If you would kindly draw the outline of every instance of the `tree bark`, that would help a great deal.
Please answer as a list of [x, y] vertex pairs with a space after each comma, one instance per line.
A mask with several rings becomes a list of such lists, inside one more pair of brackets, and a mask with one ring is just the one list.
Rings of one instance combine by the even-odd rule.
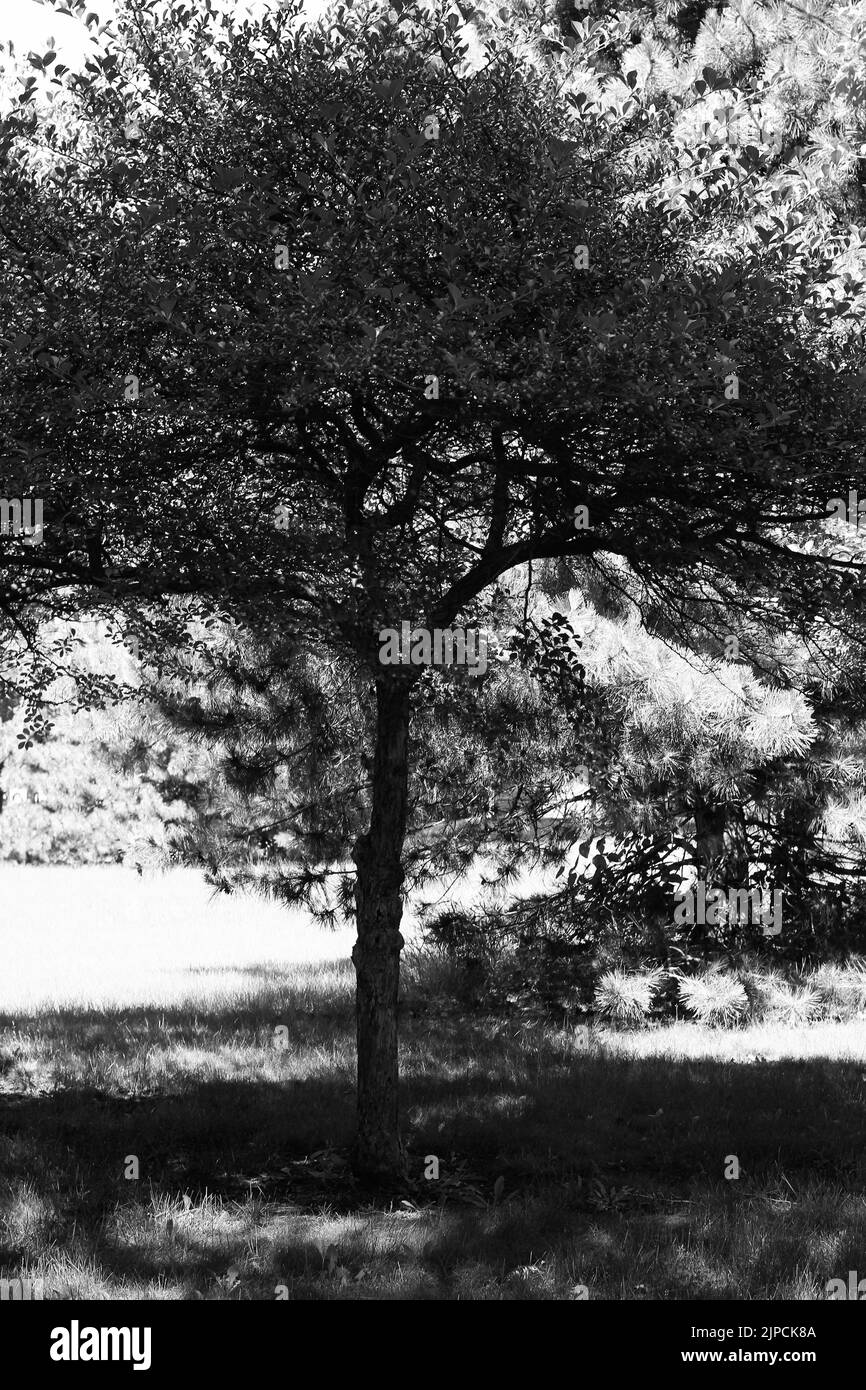
[[729, 882], [739, 887], [744, 887], [750, 883], [750, 847], [743, 806], [739, 803], [730, 809], [726, 831], [726, 854]]
[[[709, 886], [716, 886], [720, 864], [724, 851], [724, 834], [726, 818], [725, 808], [706, 799], [700, 790], [696, 788], [692, 803], [692, 811], [695, 827], [696, 861], [697, 877]], [[707, 960], [714, 930], [704, 922], [698, 935], [696, 944], [702, 945], [705, 961]]]
[[698, 872], [707, 882], [711, 879], [713, 872], [724, 853], [724, 838], [726, 822], [726, 807], [722, 804], [715, 804], [705, 799], [700, 791], [696, 791], [693, 798], [692, 809], [696, 834], [696, 853]]
[[378, 1180], [392, 1180], [405, 1175], [405, 1155], [399, 1134], [397, 1014], [400, 952], [404, 942], [399, 930], [402, 913], [401, 889], [403, 881], [402, 855], [407, 819], [408, 781], [408, 746], [411, 682], [402, 674], [376, 683], [377, 721], [369, 830], [356, 841], [353, 857], [356, 867], [355, 896], [358, 934], [352, 957], [356, 973], [357, 1041], [357, 1131], [354, 1167], [359, 1175]]

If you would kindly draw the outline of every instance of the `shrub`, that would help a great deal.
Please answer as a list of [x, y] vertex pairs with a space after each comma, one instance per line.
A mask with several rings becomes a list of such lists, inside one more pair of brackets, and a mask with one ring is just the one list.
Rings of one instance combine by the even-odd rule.
[[713, 967], [701, 974], [679, 977], [679, 997], [685, 1008], [704, 1024], [731, 1026], [741, 1021], [748, 1012], [749, 998], [741, 981], [717, 967]]
[[789, 980], [778, 970], [761, 970], [756, 968], [741, 972], [740, 979], [748, 999], [751, 1019], [772, 1022], [795, 1023], [808, 1022], [821, 1012], [821, 996], [809, 981], [802, 982]]
[[617, 1024], [627, 1026], [635, 1026], [642, 1022], [650, 1010], [653, 995], [663, 979], [663, 972], [659, 970], [627, 974], [618, 970], [612, 970], [605, 973], [599, 980], [594, 997], [594, 1004], [599, 1014]]
[[401, 999], [413, 1007], [425, 1007], [431, 1004], [454, 1003], [466, 1003], [472, 980], [472, 971], [465, 961], [459, 961], [440, 947], [422, 941], [407, 949], [401, 964]]
[[478, 960], [491, 968], [507, 946], [507, 928], [501, 914], [492, 912], [475, 912], [455, 907], [439, 913], [425, 925], [424, 936], [428, 943], [442, 951], [455, 964]]
[[854, 958], [844, 965], [826, 964], [818, 968], [810, 977], [810, 983], [817, 992], [825, 1013], [829, 1016], [840, 1018], [854, 1017], [866, 1009], [866, 961]]
[[738, 973], [740, 981], [746, 993], [750, 1018], [755, 1021], [761, 1021], [769, 1018], [773, 1008], [773, 1000], [778, 991], [787, 987], [787, 982], [781, 973], [773, 969], [763, 969], [758, 960], [753, 960], [748, 967], [741, 965]]
[[821, 1001], [817, 990], [810, 987], [800, 987], [788, 985], [781, 985], [772, 991], [769, 1016], [769, 1021], [777, 1021], [790, 1024], [805, 1023], [816, 1017], [820, 1010]]

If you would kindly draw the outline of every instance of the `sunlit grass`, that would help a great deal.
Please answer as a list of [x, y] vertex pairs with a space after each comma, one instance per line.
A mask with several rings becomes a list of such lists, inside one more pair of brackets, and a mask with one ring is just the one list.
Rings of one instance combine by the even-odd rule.
[[187, 1004], [197, 999], [213, 999], [215, 989], [232, 998], [244, 990], [244, 967], [349, 959], [353, 937], [352, 931], [325, 932], [315, 926], [304, 911], [291, 911], [259, 898], [215, 896], [197, 875], [179, 870], [168, 874], [140, 877], [123, 867], [37, 868], [0, 864], [0, 901], [3, 905], [3, 942], [7, 967], [0, 978], [0, 1010], [82, 1007]]

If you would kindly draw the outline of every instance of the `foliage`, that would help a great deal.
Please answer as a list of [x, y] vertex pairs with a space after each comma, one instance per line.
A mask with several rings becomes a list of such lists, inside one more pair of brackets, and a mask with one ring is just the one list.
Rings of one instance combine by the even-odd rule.
[[804, 987], [791, 984], [769, 972], [742, 982], [748, 996], [752, 1015], [767, 1021], [796, 1025], [806, 1024], [818, 1014], [821, 1003], [820, 991], [810, 984]]
[[838, 964], [825, 964], [818, 968], [811, 977], [811, 983], [818, 992], [825, 1012], [828, 1016], [845, 1018], [862, 1012], [866, 1006], [866, 962], [854, 959], [843, 966]]
[[[646, 924], [641, 951], [664, 963], [675, 946], [709, 955], [760, 946], [758, 927], [722, 921], [718, 927], [679, 929], [673, 924], [674, 890], [696, 878], [725, 886], [775, 888], [784, 895], [783, 934], [769, 949], [789, 959], [844, 954], [862, 945], [864, 930], [863, 726], [858, 681], [861, 657], [844, 646], [817, 678], [796, 637], [764, 638], [761, 675], [742, 662], [689, 652], [673, 640], [649, 635], [637, 620], [635, 605], [620, 598], [615, 611], [604, 613], [603, 594], [590, 603], [573, 589], [566, 597], [536, 600], [537, 616], [553, 606], [571, 628], [586, 672], [582, 710], [585, 790], [572, 843], [565, 846], [565, 887], [547, 909], [549, 917], [597, 924], [638, 915]], [[562, 838], [550, 841], [549, 857], [562, 859]]]
[[[0, 858], [28, 864], [85, 864], [125, 862], [141, 866], [156, 863], [184, 822], [220, 812], [220, 784], [200, 751], [163, 719], [143, 694], [136, 657], [110, 640], [99, 626], [85, 620], [75, 623], [63, 637], [57, 628], [45, 638], [66, 651], [48, 693], [51, 718], [38, 733], [25, 734], [25, 710], [8, 701], [0, 728], [0, 766], [3, 774], [0, 805]], [[77, 708], [76, 689], [94, 673], [106, 674], [128, 692], [126, 701], [88, 711]]]
[[600, 977], [596, 990], [594, 1002], [598, 1014], [616, 1024], [634, 1026], [643, 1022], [650, 1009], [653, 995], [662, 979], [662, 971], [656, 970], [642, 974], [626, 974], [620, 971], [609, 971]]
[[705, 973], [679, 977], [679, 996], [688, 1011], [704, 1024], [729, 1026], [744, 1019], [748, 1008], [748, 998], [742, 983], [722, 969], [710, 967]]
[[[701, 41], [667, 88], [645, 70], [646, 35], [634, 51], [634, 84], [615, 74], [630, 31], [596, 21], [557, 51], [523, 14], [452, 16], [441, 29], [424, 8], [336, 10], [321, 31], [300, 29], [290, 8], [239, 31], [221, 17], [135, 0], [97, 37], [89, 71], [29, 85], [3, 127], [9, 206], [4, 409], [11, 454], [49, 504], [43, 554], [75, 585], [97, 586], [107, 603], [178, 589], [249, 610], [254, 627], [302, 632], [365, 662], [377, 625], [414, 611], [449, 619], [497, 576], [534, 554], [589, 554], [601, 571], [620, 553], [651, 583], [676, 584], [693, 609], [744, 580], [749, 603], [778, 627], [800, 610], [813, 558], [778, 537], [778, 517], [814, 516], [814, 488], [840, 485], [855, 443], [857, 347], [844, 316], [857, 296], [826, 272], [841, 257], [839, 193], [809, 177], [814, 126], [805, 128], [792, 168], [770, 147], [702, 147], [690, 160], [684, 143], [666, 141], [725, 89], [696, 74], [724, 37]], [[45, 567], [17, 548], [9, 571], [12, 598], [72, 603], [40, 581]], [[744, 397], [733, 410], [718, 400], [720, 343], [737, 344]], [[795, 221], [779, 243], [756, 234], [766, 209]], [[465, 566], [466, 546], [494, 518], [486, 564]], [[569, 253], [578, 235], [594, 245], [590, 273], [575, 275]], [[156, 623], [161, 641], [184, 638], [178, 611]], [[123, 396], [124, 373], [138, 368], [142, 392], [134, 409]], [[573, 531], [573, 504], [591, 501], [591, 530]], [[340, 512], [349, 478], [361, 488], [356, 516]], [[427, 111], [440, 113], [440, 140], [425, 140], [421, 128]], [[288, 246], [288, 270], [274, 270], [275, 245]], [[439, 378], [439, 400], [424, 398], [426, 377]], [[732, 252], [718, 258], [723, 228]], [[279, 510], [280, 530], [262, 525]]]

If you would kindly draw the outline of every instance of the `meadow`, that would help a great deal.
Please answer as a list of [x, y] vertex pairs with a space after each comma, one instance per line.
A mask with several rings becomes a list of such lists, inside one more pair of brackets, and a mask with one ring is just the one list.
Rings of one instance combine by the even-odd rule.
[[[800, 1024], [764, 1023], [725, 1029], [678, 1021], [631, 1030], [503, 1016], [455, 1005], [442, 988], [442, 964], [420, 945], [410, 917], [402, 1006], [402, 1108], [411, 1173], [403, 1191], [384, 1194], [359, 1188], [346, 1163], [352, 1133], [354, 1052], [352, 932], [324, 932], [304, 917], [258, 899], [214, 897], [190, 870], [143, 878], [122, 867], [54, 868], [0, 865], [4, 973], [0, 985], [0, 1277], [42, 1277], [47, 1299], [632, 1299], [824, 1298], [827, 1280], [866, 1270], [866, 1026], [862, 1017]], [[734, 1155], [741, 1176], [726, 1179]]]

